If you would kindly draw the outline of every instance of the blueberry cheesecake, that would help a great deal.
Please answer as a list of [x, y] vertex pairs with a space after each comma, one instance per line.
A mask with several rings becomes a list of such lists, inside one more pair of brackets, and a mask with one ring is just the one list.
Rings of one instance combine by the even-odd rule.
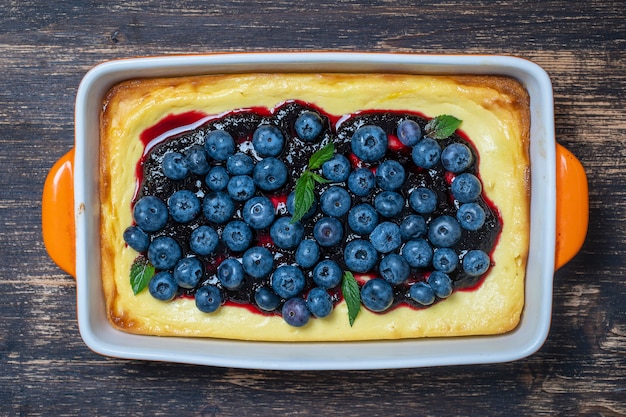
[[524, 306], [524, 285], [529, 236], [529, 106], [527, 93], [516, 80], [497, 76], [435, 76], [392, 74], [235, 74], [191, 77], [131, 80], [112, 87], [102, 105], [100, 133], [100, 172], [102, 279], [108, 317], [113, 326], [128, 332], [151, 335], [207, 337], [267, 341], [343, 341], [500, 334], [516, 328]]

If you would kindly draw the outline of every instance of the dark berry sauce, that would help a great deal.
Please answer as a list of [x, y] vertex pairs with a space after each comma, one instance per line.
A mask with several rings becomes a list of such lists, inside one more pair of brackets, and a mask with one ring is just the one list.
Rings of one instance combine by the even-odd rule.
[[[154, 195], [165, 201], [176, 191], [186, 189], [203, 196], [210, 192], [203, 176], [191, 174], [177, 182], [165, 177], [160, 167], [164, 155], [172, 150], [183, 153], [193, 145], [203, 145], [208, 132], [219, 128], [230, 133], [238, 146], [238, 151], [248, 154], [256, 161], [260, 160], [251, 143], [252, 135], [260, 124], [271, 124], [281, 129], [287, 141], [279, 157], [289, 169], [290, 175], [286, 185], [276, 192], [270, 193], [257, 191], [257, 195], [267, 195], [275, 205], [277, 216], [287, 215], [286, 199], [307, 166], [310, 155], [332, 140], [336, 153], [346, 155], [354, 167], [366, 167], [375, 172], [378, 165], [389, 158], [399, 161], [407, 170], [407, 180], [399, 191], [407, 202], [410, 191], [417, 187], [428, 187], [438, 194], [438, 205], [433, 214], [423, 216], [427, 222], [441, 215], [455, 215], [459, 205], [450, 194], [450, 184], [454, 177], [439, 164], [430, 170], [416, 167], [411, 158], [411, 148], [404, 145], [395, 136], [398, 122], [405, 119], [415, 120], [423, 130], [428, 120], [423, 114], [403, 111], [362, 111], [340, 117], [328, 114], [314, 105], [298, 101], [288, 101], [273, 109], [255, 108], [237, 110], [217, 116], [208, 116], [200, 112], [191, 112], [169, 116], [142, 133], [140, 138], [147, 151], [137, 166], [137, 191], [135, 201], [146, 195]], [[184, 256], [193, 255], [199, 257], [205, 266], [204, 276], [198, 286], [213, 284], [220, 287], [226, 304], [241, 306], [255, 312], [266, 314], [255, 306], [254, 291], [261, 286], [271, 288], [270, 279], [257, 279], [247, 276], [242, 287], [236, 290], [222, 288], [216, 276], [218, 265], [229, 256], [241, 260], [242, 253], [232, 253], [221, 242], [212, 256], [199, 256], [192, 253], [188, 243], [192, 231], [202, 225], [210, 225], [221, 235], [224, 225], [210, 223], [202, 214], [190, 223], [180, 224], [170, 219], [163, 229], [153, 234], [153, 238], [164, 235], [174, 237], [181, 246]], [[502, 227], [502, 221], [495, 206], [483, 196], [478, 201], [486, 213], [485, 225], [477, 232], [464, 230], [461, 241], [453, 248], [461, 259], [469, 249], [479, 249], [490, 254], [495, 247]], [[357, 128], [371, 124], [379, 126], [388, 134], [389, 142], [387, 154], [373, 165], [362, 161], [351, 152], [351, 137]], [[293, 126], [297, 117], [303, 110], [313, 110], [322, 116], [324, 123], [323, 132], [315, 143], [304, 142], [297, 137]], [[285, 264], [295, 264], [295, 250], [283, 250], [274, 246], [268, 229], [256, 231], [252, 246], [263, 246], [275, 254], [275, 267]], [[425, 308], [408, 296], [410, 284], [426, 280], [431, 271], [413, 268], [408, 282], [395, 286], [394, 306], [407, 305], [417, 308]], [[339, 219], [344, 226], [344, 241], [339, 245], [330, 249], [321, 247], [320, 260], [326, 258], [335, 260], [346, 271], [342, 250], [350, 240], [369, 237], [355, 234], [347, 225], [347, 214]], [[453, 289], [468, 291], [478, 288], [487, 274], [477, 277], [466, 275], [460, 267], [448, 275], [453, 280]], [[474, 164], [465, 171], [478, 175], [478, 154], [470, 139], [458, 131], [450, 137], [439, 142], [442, 148], [453, 142], [462, 142], [470, 148], [474, 157]], [[318, 211], [312, 218], [302, 221], [306, 237], [312, 238], [313, 225], [324, 215]], [[352, 204], [373, 203], [378, 191], [366, 197], [358, 197], [351, 193]], [[168, 137], [166, 132], [195, 123], [202, 123], [200, 127]], [[308, 281], [303, 296], [314, 286], [311, 269], [302, 268]], [[341, 300], [341, 290], [336, 288], [329, 291], [335, 304]], [[399, 223], [407, 214], [415, 214], [406, 203], [403, 212], [394, 221]], [[318, 198], [327, 187], [345, 183], [316, 185], [315, 191]], [[360, 283], [367, 277], [377, 276], [377, 268], [369, 273], [355, 276]], [[180, 297], [193, 297], [195, 289], [180, 291]], [[241, 219], [242, 203], [236, 203], [235, 218]]]
[[184, 113], [168, 115], [162, 119], [155, 125], [148, 128], [141, 133], [140, 138], [145, 147], [160, 136], [174, 129], [184, 126], [190, 125], [206, 117], [205, 113], [197, 111], [190, 111]]

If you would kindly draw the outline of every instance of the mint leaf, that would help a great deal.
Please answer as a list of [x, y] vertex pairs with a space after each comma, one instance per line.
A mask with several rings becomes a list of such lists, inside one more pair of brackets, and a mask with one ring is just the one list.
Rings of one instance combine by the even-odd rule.
[[295, 208], [294, 213], [290, 222], [292, 224], [298, 221], [306, 214], [313, 204], [315, 197], [314, 192], [315, 182], [311, 172], [306, 170], [298, 180], [297, 180], [295, 188], [294, 204]]
[[311, 172], [310, 172], [312, 179], [316, 182], [322, 184], [328, 183], [331, 182], [327, 179], [318, 174]]
[[441, 140], [450, 137], [456, 130], [460, 125], [462, 121], [453, 116], [449, 115], [439, 115], [432, 119], [426, 124], [425, 128], [427, 136], [433, 139]]
[[155, 269], [153, 265], [143, 256], [138, 256], [135, 260], [131, 266], [130, 271], [130, 279], [131, 287], [135, 295], [136, 295], [142, 291], [146, 288], [150, 280], [155, 274]]
[[319, 150], [317, 151], [310, 157], [308, 167], [309, 170], [319, 169], [325, 161], [326, 162], [332, 158], [334, 154], [334, 146], [333, 142], [329, 142], [329, 143]]
[[342, 293], [347, 305], [350, 325], [352, 327], [361, 307], [361, 303], [360, 292], [358, 284], [352, 273], [349, 271], [345, 271], [342, 282]]
[[334, 154], [334, 142], [330, 142], [310, 157], [308, 166], [296, 183], [295, 190], [294, 213], [290, 222], [292, 224], [300, 220], [306, 214], [313, 204], [315, 197], [314, 191], [315, 183], [327, 183], [329, 181], [317, 173], [312, 172], [313, 169], [318, 169], [326, 162], [332, 158]]

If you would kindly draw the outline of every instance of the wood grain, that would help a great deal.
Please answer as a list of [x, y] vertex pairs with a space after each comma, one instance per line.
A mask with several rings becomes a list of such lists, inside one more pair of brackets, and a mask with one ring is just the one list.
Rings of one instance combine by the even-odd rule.
[[[202, 2], [193, 0], [148, 2], [46, 1], [2, 1], [0, 10], [0, 70], [4, 87], [0, 88], [0, 260], [0, 294], [0, 415], [33, 416], [131, 415], [136, 416], [198, 416], [291, 415], [394, 416], [441, 415], [626, 416], [626, 256], [626, 201], [626, 93], [626, 14], [622, 1], [497, 1], [437, 2], [340, 0], [259, 2], [250, 0]], [[73, 145], [73, 103], [79, 81], [90, 67], [110, 59], [148, 55], [244, 51], [288, 51], [292, 50], [390, 51], [421, 53], [483, 53], [521, 56], [542, 65], [552, 77], [555, 100], [556, 133], [559, 141], [581, 159], [589, 175], [591, 216], [588, 238], [579, 256], [555, 274], [553, 323], [547, 343], [534, 356], [512, 363], [460, 367], [341, 372], [288, 372], [233, 369], [111, 359], [92, 354], [82, 341], [76, 324], [74, 280], [60, 271], [47, 256], [41, 237], [40, 199], [44, 179], [51, 165]]]

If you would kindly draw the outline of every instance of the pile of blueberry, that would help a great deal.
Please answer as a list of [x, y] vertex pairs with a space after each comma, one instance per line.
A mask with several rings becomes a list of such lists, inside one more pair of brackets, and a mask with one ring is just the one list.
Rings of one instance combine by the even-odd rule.
[[[178, 296], [193, 297], [202, 312], [212, 313], [225, 303], [249, 305], [266, 314], [280, 314], [292, 326], [304, 326], [311, 317], [327, 317], [342, 298], [341, 283], [347, 270], [357, 277], [362, 305], [373, 312], [384, 312], [401, 303], [422, 309], [448, 297], [454, 290], [475, 286], [490, 267], [490, 254], [502, 225], [493, 207], [483, 198], [481, 182], [477, 175], [477, 155], [469, 141], [456, 133], [440, 141], [427, 137], [427, 119], [416, 114], [372, 111], [336, 118], [310, 105], [294, 101], [264, 112], [258, 109], [236, 111], [208, 121], [204, 126], [156, 145], [142, 161], [143, 177], [133, 208], [134, 224], [124, 231], [124, 240], [154, 267], [156, 272], [147, 285], [151, 295], [165, 302]], [[297, 181], [307, 169], [311, 156], [332, 141], [335, 150], [316, 172], [320, 181], [315, 182], [313, 205], [295, 222]]]

